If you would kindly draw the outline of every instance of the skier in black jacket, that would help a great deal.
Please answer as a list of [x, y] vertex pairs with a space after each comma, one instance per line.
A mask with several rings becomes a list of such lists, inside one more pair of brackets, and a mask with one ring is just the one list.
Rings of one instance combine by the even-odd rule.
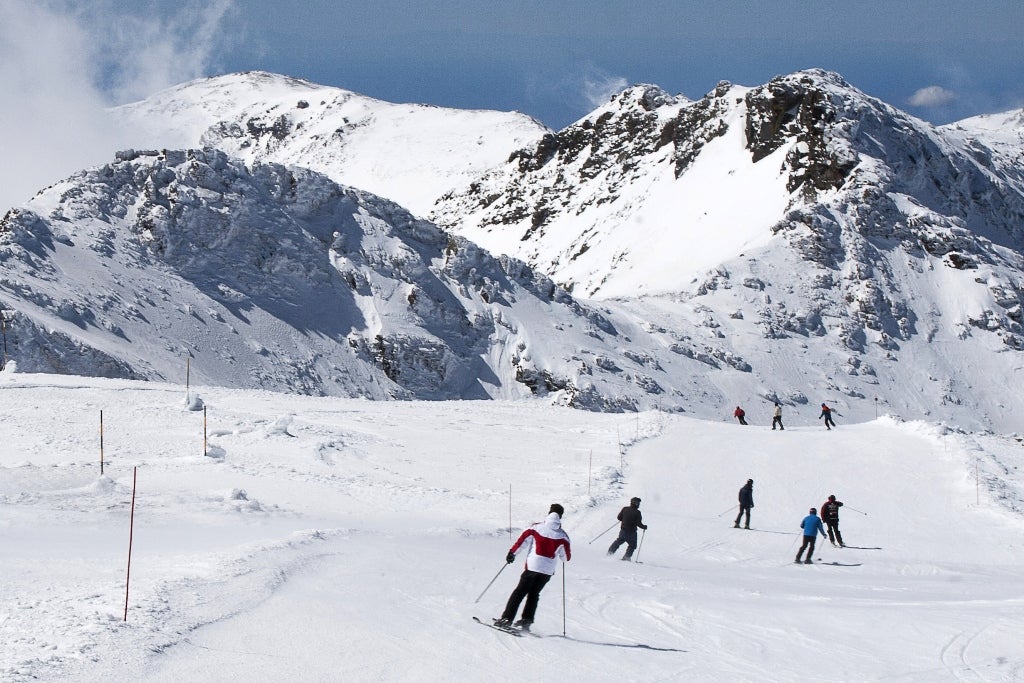
[[613, 555], [624, 542], [628, 545], [622, 560], [630, 561], [637, 545], [637, 528], [646, 530], [648, 526], [642, 523], [642, 514], [639, 509], [641, 498], [635, 497], [630, 500], [630, 505], [622, 508], [617, 518], [621, 523], [619, 536], [611, 545], [608, 550], [608, 555]]
[[835, 495], [830, 495], [825, 503], [821, 506], [821, 518], [827, 528], [829, 540], [834, 545], [838, 544], [841, 547], [845, 547], [839, 528], [839, 508], [844, 504], [836, 499]]
[[738, 494], [739, 510], [737, 517], [734, 524], [734, 528], [739, 528], [741, 519], [746, 514], [745, 528], [750, 529], [750, 511], [754, 506], [752, 495], [753, 479], [748, 479], [746, 484], [740, 489]]

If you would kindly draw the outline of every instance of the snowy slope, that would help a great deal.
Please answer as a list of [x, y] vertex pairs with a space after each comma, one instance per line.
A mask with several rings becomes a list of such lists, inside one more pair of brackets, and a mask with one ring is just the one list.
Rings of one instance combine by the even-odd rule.
[[964, 138], [975, 138], [991, 147], [1000, 147], [1000, 151], [1010, 156], [1015, 156], [1018, 162], [1024, 150], [1024, 108], [1003, 113], [983, 115], [973, 117], [940, 127], [945, 134], [958, 135]]
[[[825, 432], [812, 418], [787, 412], [784, 432], [650, 412], [625, 416], [575, 411], [529, 402], [370, 402], [194, 387], [192, 400], [208, 407], [209, 455], [203, 456], [203, 415], [185, 410], [184, 386], [3, 373], [0, 382], [0, 642], [0, 678], [6, 681], [214, 681], [230, 675], [251, 680], [540, 680], [551, 676], [554, 661], [564, 681], [680, 680], [797, 681], [837, 680], [1014, 681], [1022, 678], [1024, 481], [1020, 440], [886, 418]], [[515, 639], [474, 624], [469, 617], [498, 615], [521, 567], [502, 569], [512, 530], [539, 519], [553, 500], [564, 504], [574, 552], [541, 595], [534, 638]], [[799, 520], [832, 493], [845, 502], [840, 523], [848, 548], [820, 547], [818, 566], [793, 565]], [[635, 564], [604, 556], [616, 512], [637, 494], [647, 525]], [[753, 530], [731, 529], [738, 487], [754, 478]], [[130, 588], [126, 614], [125, 585], [133, 475], [137, 472]], [[104, 410], [105, 476], [99, 476], [98, 411]]]
[[248, 72], [198, 80], [164, 90], [142, 101], [112, 110], [124, 127], [137, 130], [136, 146], [174, 149], [213, 146], [250, 163], [260, 161], [302, 166], [321, 172], [336, 181], [389, 198], [418, 215], [425, 215], [439, 195], [465, 184], [489, 168], [505, 161], [511, 152], [536, 140], [548, 130], [531, 117], [514, 112], [459, 110], [414, 104], [392, 104], [344, 90], [265, 72]]

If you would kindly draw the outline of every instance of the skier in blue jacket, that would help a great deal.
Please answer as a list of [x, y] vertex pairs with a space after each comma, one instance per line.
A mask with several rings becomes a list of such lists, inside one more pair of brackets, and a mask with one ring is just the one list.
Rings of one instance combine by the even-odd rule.
[[821, 519], [817, 515], [817, 510], [813, 507], [809, 509], [809, 514], [801, 521], [800, 526], [803, 530], [803, 541], [795, 559], [796, 564], [801, 562], [801, 557], [805, 549], [808, 549], [805, 564], [811, 564], [816, 542], [817, 533], [821, 533], [822, 537], [827, 538]]

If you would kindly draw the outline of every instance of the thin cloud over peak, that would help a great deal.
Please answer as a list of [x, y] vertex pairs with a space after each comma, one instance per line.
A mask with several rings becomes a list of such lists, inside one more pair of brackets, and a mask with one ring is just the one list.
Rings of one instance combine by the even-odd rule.
[[909, 98], [908, 102], [911, 106], [922, 107], [932, 107], [941, 106], [949, 103], [956, 99], [956, 94], [948, 89], [936, 85], [932, 85], [919, 89]]
[[607, 104], [612, 96], [628, 87], [629, 83], [626, 78], [609, 74], [593, 68], [584, 78], [582, 85], [584, 98], [591, 109], [597, 108]]

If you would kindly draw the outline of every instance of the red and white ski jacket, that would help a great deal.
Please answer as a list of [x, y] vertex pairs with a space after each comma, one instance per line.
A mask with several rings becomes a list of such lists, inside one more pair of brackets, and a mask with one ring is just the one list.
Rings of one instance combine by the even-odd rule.
[[559, 556], [567, 562], [571, 559], [570, 537], [562, 530], [559, 514], [552, 512], [547, 517], [545, 521], [531, 526], [523, 532], [511, 548], [509, 552], [516, 553], [524, 547], [529, 549], [526, 561], [526, 569], [536, 572], [553, 575], [557, 566]]

